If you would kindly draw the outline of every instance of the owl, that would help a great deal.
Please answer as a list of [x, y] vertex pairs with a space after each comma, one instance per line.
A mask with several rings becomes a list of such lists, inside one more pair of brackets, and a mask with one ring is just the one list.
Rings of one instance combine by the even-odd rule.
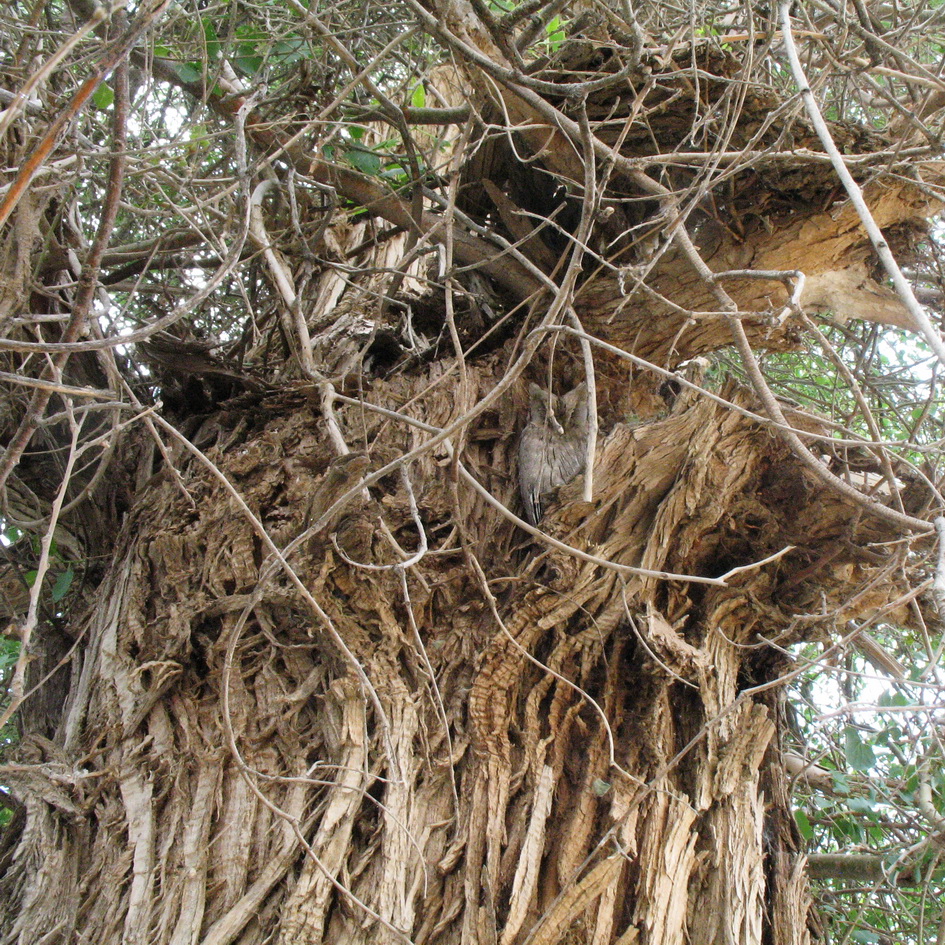
[[522, 432], [519, 443], [519, 480], [526, 520], [536, 526], [542, 517], [542, 495], [567, 482], [584, 468], [588, 419], [587, 387], [584, 382], [559, 398], [533, 383], [529, 385], [530, 408], [529, 421]]

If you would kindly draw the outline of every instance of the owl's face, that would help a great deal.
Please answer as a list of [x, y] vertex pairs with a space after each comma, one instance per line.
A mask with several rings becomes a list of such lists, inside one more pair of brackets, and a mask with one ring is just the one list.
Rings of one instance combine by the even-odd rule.
[[582, 429], [586, 427], [588, 417], [587, 390], [587, 383], [582, 383], [561, 397], [549, 392], [535, 383], [531, 383], [529, 387], [530, 409], [529, 419], [532, 423], [549, 425], [560, 434], [576, 427]]

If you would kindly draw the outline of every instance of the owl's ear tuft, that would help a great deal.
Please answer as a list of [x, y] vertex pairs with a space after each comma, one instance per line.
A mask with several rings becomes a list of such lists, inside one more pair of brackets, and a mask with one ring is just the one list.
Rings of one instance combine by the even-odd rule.
[[574, 414], [587, 404], [587, 382], [583, 382], [561, 397], [561, 400], [563, 409], [566, 415], [570, 416]]
[[547, 415], [548, 409], [548, 396], [545, 390], [536, 383], [532, 382], [529, 385], [529, 395], [530, 417], [535, 420], [543, 418]]

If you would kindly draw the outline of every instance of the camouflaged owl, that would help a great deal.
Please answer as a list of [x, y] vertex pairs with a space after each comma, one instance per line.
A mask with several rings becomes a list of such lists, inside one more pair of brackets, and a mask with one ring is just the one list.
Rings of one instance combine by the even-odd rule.
[[584, 469], [588, 419], [587, 387], [584, 382], [560, 398], [531, 382], [529, 386], [530, 410], [529, 422], [522, 431], [519, 444], [519, 479], [526, 520], [536, 526], [542, 517], [542, 496], [571, 479]]

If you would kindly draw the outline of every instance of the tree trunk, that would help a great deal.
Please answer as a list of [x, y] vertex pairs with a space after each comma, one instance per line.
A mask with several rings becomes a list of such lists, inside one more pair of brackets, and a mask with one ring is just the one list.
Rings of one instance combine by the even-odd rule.
[[[406, 467], [431, 552], [405, 573], [381, 521], [408, 553], [420, 541], [405, 486], [390, 475], [370, 499], [288, 554], [288, 565], [322, 609], [305, 602], [223, 485], [197, 457], [181, 456], [179, 474], [149, 485], [125, 524], [112, 565], [83, 627], [83, 662], [74, 680], [57, 744], [30, 738], [31, 819], [3, 883], [12, 917], [8, 941], [67, 941], [75, 933], [102, 942], [390, 941], [395, 935], [418, 942], [807, 942], [808, 895], [777, 745], [784, 659], [775, 654], [802, 633], [791, 617], [807, 608], [812, 587], [846, 595], [883, 567], [848, 556], [889, 533], [816, 485], [760, 423], [685, 393], [662, 420], [616, 424], [601, 444], [591, 507], [579, 500], [580, 480], [566, 486], [544, 522], [550, 534], [612, 564], [608, 567], [535, 544], [461, 484], [445, 460], [428, 453]], [[329, 458], [319, 415], [302, 391], [213, 417], [193, 436], [280, 545], [305, 531], [310, 500]], [[493, 494], [511, 504], [514, 397], [468, 437], [464, 460]], [[463, 399], [451, 404], [454, 387], [432, 389], [439, 367], [422, 380], [378, 385], [370, 401], [395, 408], [412, 400], [425, 421], [443, 425], [496, 384], [495, 374], [470, 368]], [[372, 456], [397, 456], [417, 440], [410, 428], [352, 406], [341, 411], [342, 427], [372, 443]], [[639, 576], [624, 566], [708, 577], [716, 583]], [[839, 542], [852, 550], [820, 567], [817, 561]], [[737, 405], [752, 405], [744, 392], [726, 390]], [[387, 568], [367, 572], [344, 558]], [[780, 551], [774, 563], [749, 567]]]

